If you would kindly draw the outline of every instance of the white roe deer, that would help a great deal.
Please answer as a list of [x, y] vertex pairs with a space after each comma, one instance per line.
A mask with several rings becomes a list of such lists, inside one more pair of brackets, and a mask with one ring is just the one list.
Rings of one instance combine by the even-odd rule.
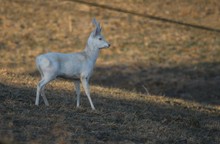
[[87, 44], [83, 52], [65, 54], [63, 53], [48, 53], [37, 56], [36, 61], [36, 65], [41, 75], [41, 79], [37, 86], [37, 89], [35, 105], [39, 105], [39, 101], [40, 95], [42, 96], [44, 101], [45, 105], [49, 105], [48, 101], [45, 95], [44, 89], [46, 85], [47, 84], [51, 81], [59, 77], [73, 80], [73, 81], [75, 85], [77, 98], [77, 107], [79, 107], [80, 103], [80, 80], [82, 84], [86, 94], [88, 98], [92, 109], [95, 110], [95, 108], [91, 99], [90, 95], [89, 80], [92, 74], [94, 66], [98, 57], [100, 49], [110, 47], [110, 45], [101, 34], [101, 29], [100, 24], [95, 20], [97, 19], [93, 19], [93, 23], [96, 27], [94, 31], [92, 32], [91, 33], [88, 39]]

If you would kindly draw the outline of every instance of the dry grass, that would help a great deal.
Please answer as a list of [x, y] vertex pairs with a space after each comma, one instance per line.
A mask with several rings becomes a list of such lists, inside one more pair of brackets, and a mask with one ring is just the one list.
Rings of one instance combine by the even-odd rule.
[[[220, 143], [220, 111], [220, 91], [219, 87], [220, 83], [220, 33], [206, 31], [139, 17], [72, 2], [59, 0], [49, 1], [38, 0], [22, 1], [9, 1], [1, 1], [0, 14], [0, 110], [0, 143], [121, 143]], [[92, 98], [98, 111], [91, 111], [87, 98], [82, 92], [82, 108], [76, 109], [72, 82], [56, 81], [48, 85], [46, 94], [51, 105], [48, 107], [44, 106], [42, 100], [39, 108], [34, 105], [36, 85], [39, 79], [39, 75], [35, 68], [34, 60], [37, 55], [50, 51], [67, 52], [79, 51], [83, 49], [87, 38], [92, 28], [90, 20], [94, 17], [101, 21], [105, 37], [112, 44], [111, 48], [102, 51], [97, 62], [97, 67], [92, 78]], [[101, 1], [102, 4], [148, 14], [219, 29], [219, 5], [217, 0], [205, 1], [197, 0], [193, 1], [175, 1], [165, 0], [163, 3], [157, 0], [140, 1], [136, 2], [129, 0], [126, 4], [118, 0], [110, 1]]]

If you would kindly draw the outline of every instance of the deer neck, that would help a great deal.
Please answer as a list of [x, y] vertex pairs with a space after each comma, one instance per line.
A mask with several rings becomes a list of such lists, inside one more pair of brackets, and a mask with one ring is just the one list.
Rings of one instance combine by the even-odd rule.
[[87, 44], [85, 50], [84, 51], [86, 54], [89, 60], [90, 59], [93, 63], [94, 65], [98, 57], [99, 53], [99, 49], [97, 48], [93, 48], [95, 47], [88, 45], [90, 44]]

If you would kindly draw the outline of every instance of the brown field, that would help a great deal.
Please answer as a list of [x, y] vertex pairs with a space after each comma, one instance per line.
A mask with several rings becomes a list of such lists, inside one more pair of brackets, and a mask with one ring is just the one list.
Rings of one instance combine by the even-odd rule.
[[[179, 0], [137, 0], [129, 0], [125, 1], [117, 0], [109, 1], [105, 0], [101, 1], [95, 0], [90, 2], [128, 11], [132, 11], [133, 14], [116, 11], [79, 2], [59, 0], [0, 0], [0, 115], [0, 144], [23, 143], [33, 144], [38, 143], [59, 144], [82, 143], [119, 143], [196, 144], [220, 144], [220, 138], [220, 5], [218, 0], [187, 0], [183, 1]], [[91, 82], [91, 96], [97, 111], [92, 111], [83, 90], [81, 108], [76, 108], [74, 85], [69, 81], [57, 80], [49, 84], [46, 89], [46, 93], [50, 106], [46, 107], [41, 99], [40, 106], [34, 106], [36, 87], [40, 77], [35, 67], [35, 57], [40, 54], [48, 52], [77, 52], [83, 50], [87, 39], [93, 28], [91, 21], [93, 17], [100, 20], [105, 38], [113, 45], [108, 49], [101, 50]], [[200, 28], [190, 27], [191, 24], [206, 27], [210, 30]], [[186, 26], [177, 23], [177, 21], [190, 24]], [[135, 13], [144, 14], [141, 16], [134, 15]], [[175, 21], [169, 23], [165, 19]], [[160, 18], [156, 20], [149, 16]]]

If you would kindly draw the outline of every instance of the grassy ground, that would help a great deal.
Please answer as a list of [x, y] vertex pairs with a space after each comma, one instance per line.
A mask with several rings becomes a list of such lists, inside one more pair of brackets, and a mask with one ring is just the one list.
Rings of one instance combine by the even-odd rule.
[[[0, 143], [131, 143], [220, 143], [220, 106], [220, 74], [220, 33], [203, 30], [140, 17], [73, 2], [57, 0], [52, 1], [34, 0], [27, 1], [23, 0], [15, 1], [11, 0], [5, 1], [1, 0], [0, 5], [0, 110]], [[73, 84], [67, 81], [58, 80], [48, 85], [46, 93], [50, 106], [46, 107], [41, 100], [39, 108], [34, 105], [36, 86], [40, 78], [35, 66], [35, 57], [39, 54], [52, 51], [65, 53], [81, 51], [84, 47], [88, 36], [93, 27], [90, 20], [95, 16], [101, 23], [105, 37], [112, 44], [111, 48], [101, 51], [94, 74], [91, 80], [91, 95], [97, 110], [91, 112], [88, 100], [82, 91], [82, 107], [77, 109]], [[97, 2], [105, 5], [183, 22], [193, 24], [200, 25], [220, 30], [219, 23], [219, 5], [217, 0], [205, 1], [197, 0], [193, 1], [165, 0], [162, 4], [159, 0], [137, 1], [129, 0], [126, 4], [118, 0]]]

